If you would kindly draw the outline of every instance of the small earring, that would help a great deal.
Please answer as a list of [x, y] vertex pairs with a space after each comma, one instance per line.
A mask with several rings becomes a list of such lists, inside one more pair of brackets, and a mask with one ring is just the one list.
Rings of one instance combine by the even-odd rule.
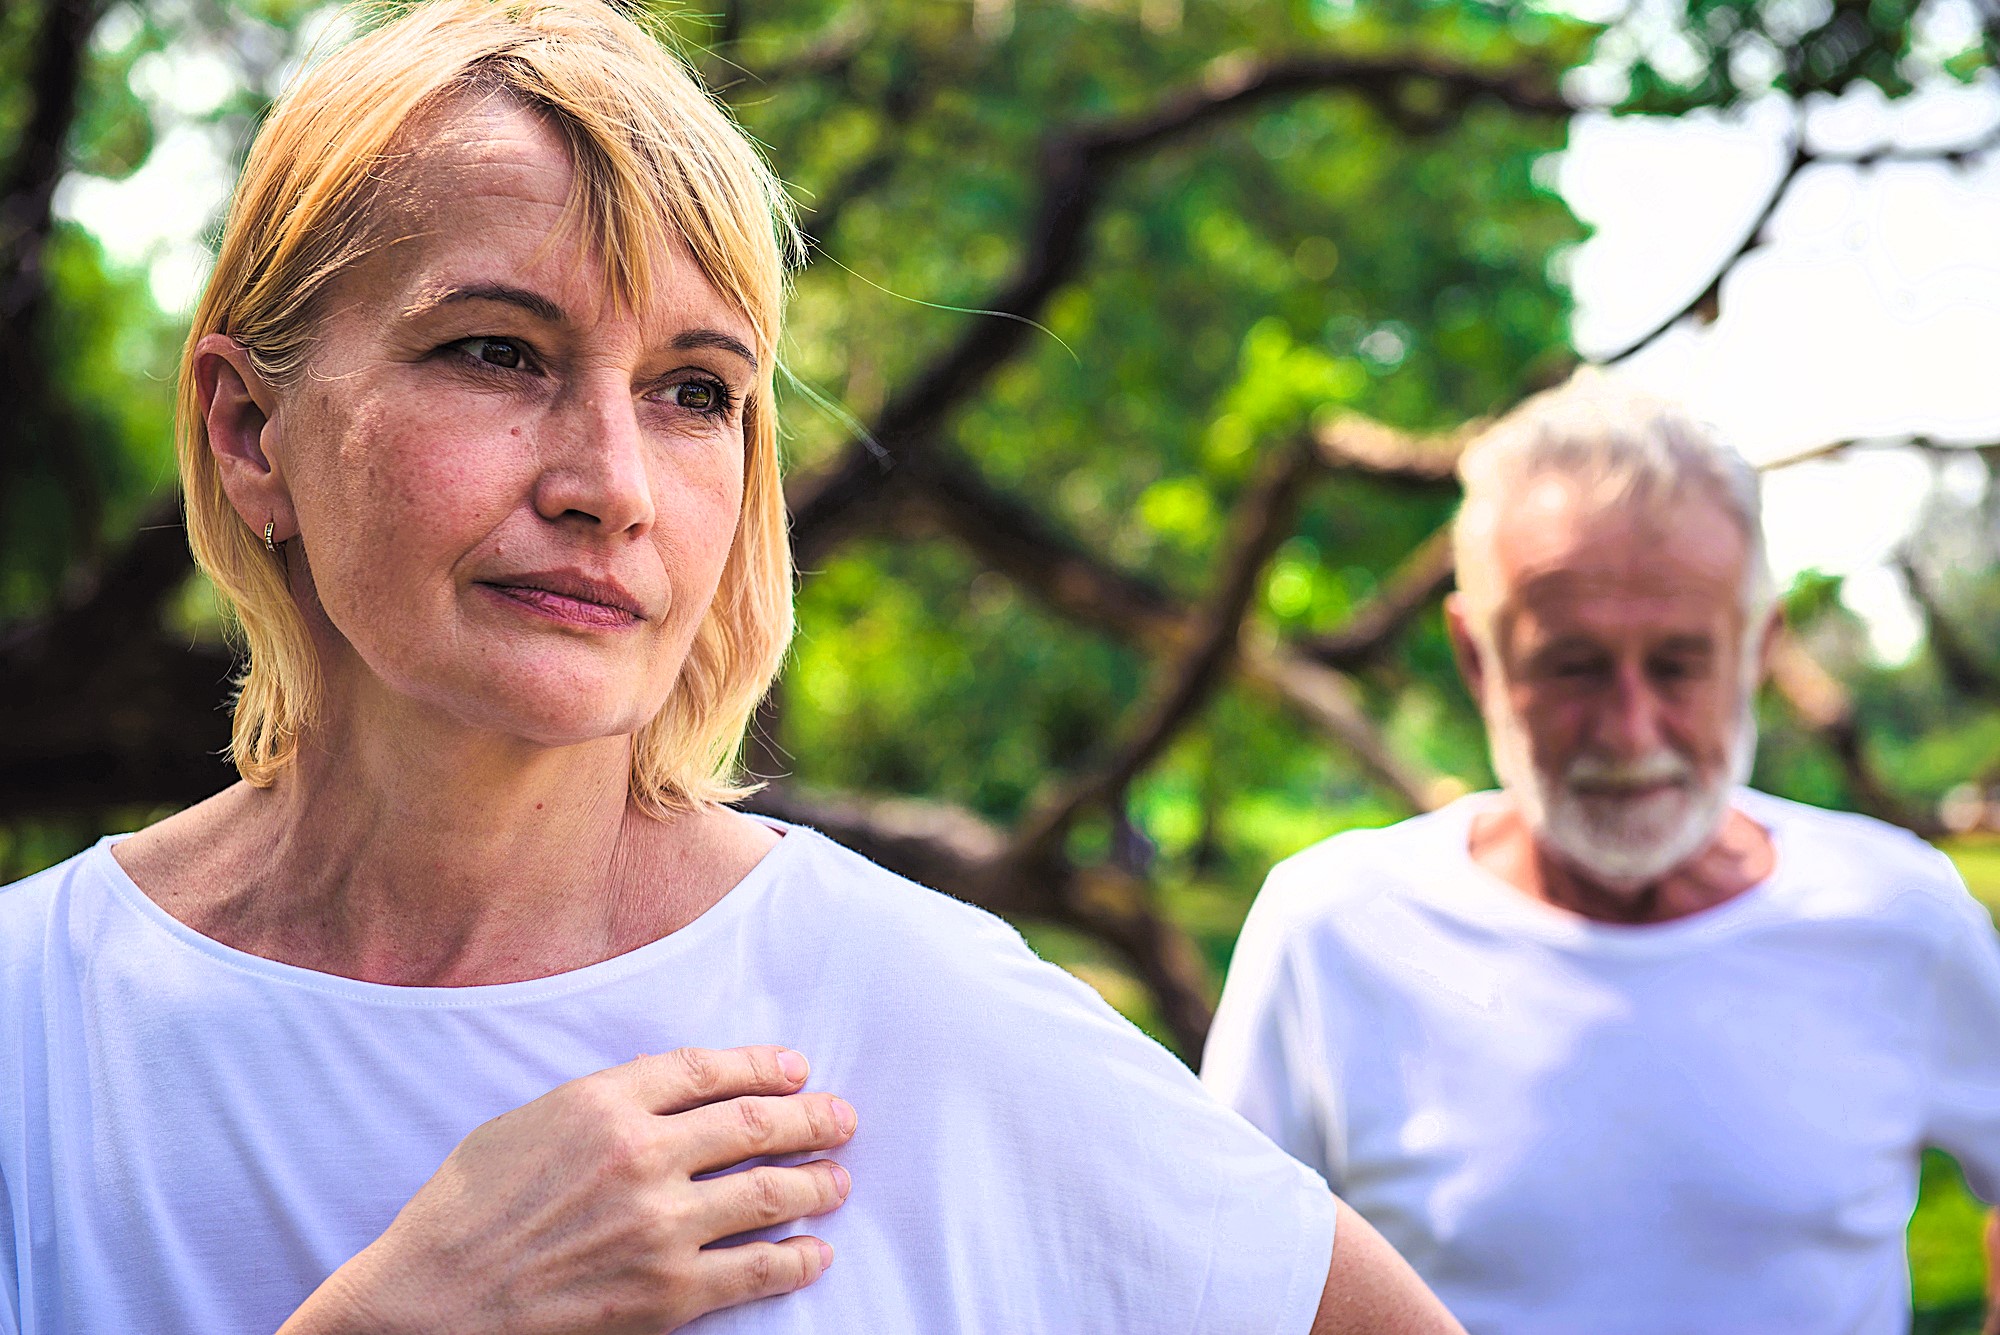
[[271, 520], [266, 523], [263, 535], [264, 544], [272, 554], [278, 554], [278, 547], [273, 538], [275, 527], [275, 520]]

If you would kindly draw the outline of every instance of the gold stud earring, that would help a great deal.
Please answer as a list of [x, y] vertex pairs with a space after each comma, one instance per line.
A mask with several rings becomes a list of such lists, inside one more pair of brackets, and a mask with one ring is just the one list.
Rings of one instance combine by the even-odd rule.
[[273, 539], [275, 527], [275, 520], [271, 520], [266, 523], [263, 535], [264, 544], [272, 554], [278, 554], [278, 548]]

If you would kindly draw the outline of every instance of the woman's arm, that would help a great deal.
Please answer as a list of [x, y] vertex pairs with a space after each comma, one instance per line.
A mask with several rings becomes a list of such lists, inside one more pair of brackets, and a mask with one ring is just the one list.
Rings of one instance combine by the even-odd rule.
[[1310, 1335], [1465, 1335], [1463, 1329], [1403, 1258], [1357, 1213], [1343, 1202], [1338, 1202], [1332, 1263]]
[[825, 1160], [792, 1167], [763, 1166], [712, 1180], [693, 1180], [755, 1157], [832, 1149], [848, 1141], [855, 1125], [854, 1109], [828, 1093], [798, 1093], [807, 1072], [804, 1058], [783, 1048], [690, 1049], [646, 1057], [571, 1082], [472, 1131], [377, 1240], [334, 1273], [281, 1328], [280, 1335], [447, 1335], [500, 1330], [575, 1335], [672, 1331], [706, 1312], [802, 1288], [817, 1279], [831, 1259], [831, 1248], [810, 1236], [703, 1250], [720, 1238], [831, 1211], [845, 1201], [849, 1185], [845, 1170]]

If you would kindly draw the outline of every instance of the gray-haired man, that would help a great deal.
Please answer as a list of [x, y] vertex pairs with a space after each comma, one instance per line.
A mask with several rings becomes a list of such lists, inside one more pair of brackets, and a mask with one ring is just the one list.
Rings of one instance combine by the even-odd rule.
[[1391, 828], [1336, 836], [1275, 868], [1246, 923], [1205, 1058], [1203, 1080], [1282, 1145], [1312, 1165], [1407, 1258], [1473, 1334], [1903, 1332], [1910, 1321], [1904, 1241], [1924, 1145], [1952, 1151], [1982, 1198], [2000, 1197], [2000, 948], [1991, 925], [1943, 856], [1900, 830], [1742, 789], [1755, 746], [1752, 699], [1776, 623], [1754, 472], [1687, 418], [1595, 375], [1530, 401], [1474, 442], [1461, 466], [1467, 492], [1456, 530], [1460, 586], [1446, 612], [1465, 676], [1483, 711], [1500, 788]]

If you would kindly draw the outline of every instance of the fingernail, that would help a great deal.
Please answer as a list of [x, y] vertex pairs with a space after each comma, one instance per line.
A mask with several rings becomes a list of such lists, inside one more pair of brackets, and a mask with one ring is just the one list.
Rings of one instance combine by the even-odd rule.
[[835, 1179], [838, 1192], [843, 1201], [851, 1192], [851, 1176], [843, 1166], [837, 1163], [829, 1163]]
[[803, 1055], [788, 1049], [784, 1049], [779, 1052], [777, 1061], [782, 1074], [791, 1082], [798, 1083], [805, 1081], [809, 1072], [809, 1064]]
[[843, 1099], [836, 1097], [831, 1100], [832, 1111], [837, 1124], [843, 1133], [851, 1133], [857, 1124], [857, 1115], [853, 1107]]
[[822, 1273], [832, 1264], [834, 1252], [830, 1245], [822, 1240], [816, 1240], [820, 1255]]

